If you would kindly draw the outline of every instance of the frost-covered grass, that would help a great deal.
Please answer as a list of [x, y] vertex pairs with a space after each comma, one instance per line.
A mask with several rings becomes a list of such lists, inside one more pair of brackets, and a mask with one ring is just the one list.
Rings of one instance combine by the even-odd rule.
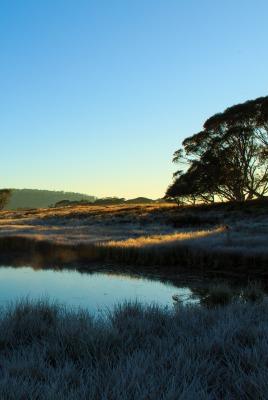
[[177, 311], [164, 309], [157, 306], [142, 306], [136, 303], [127, 303], [119, 305], [101, 318], [96, 319], [85, 311], [75, 311], [43, 300], [33, 303], [23, 300], [1, 310], [0, 327], [0, 344], [1, 348], [0, 361], [0, 398], [10, 400], [20, 399], [69, 400], [74, 399], [141, 400], [145, 399], [170, 400], [176, 399], [193, 400], [241, 399], [246, 400], [259, 399], [267, 399], [268, 387], [268, 322], [267, 303], [249, 304], [237, 302], [225, 307], [209, 308], [198, 306], [190, 306], [180, 307]]
[[7, 236], [21, 235], [30, 237], [34, 237], [38, 236], [39, 239], [48, 240], [59, 243], [69, 244], [82, 243], [94, 243], [103, 242], [115, 239], [120, 240], [147, 235], [166, 234], [176, 232], [173, 227], [166, 224], [166, 220], [170, 211], [174, 206], [167, 205], [163, 206], [153, 205], [148, 205], [144, 206], [140, 205], [135, 207], [125, 206], [113, 206], [99, 207], [95, 206], [48, 208], [44, 209], [24, 210], [4, 211], [0, 212], [0, 237]]
[[246, 232], [226, 229], [225, 226], [204, 230], [181, 233], [176, 233], [172, 235], [161, 235], [148, 237], [144, 237], [122, 241], [112, 241], [98, 245], [100, 249], [100, 254], [109, 259], [117, 261], [130, 262], [147, 265], [182, 265], [192, 267], [197, 267], [219, 269], [226, 269], [231, 268], [234, 270], [242, 267], [246, 269], [263, 268], [265, 269], [268, 265], [268, 258], [267, 235], [263, 234], [256, 234], [252, 235]]
[[222, 270], [231, 269], [241, 269], [267, 273], [268, 259], [267, 239], [268, 235], [268, 202], [255, 202], [240, 205], [238, 204], [218, 204], [213, 206], [190, 207], [183, 209], [170, 205], [109, 206], [103, 207], [85, 206], [28, 210], [5, 211], [0, 213], [0, 250], [6, 252], [24, 251], [44, 254], [58, 260], [86, 259], [88, 261], [104, 260], [145, 265], [177, 265], [185, 267]]

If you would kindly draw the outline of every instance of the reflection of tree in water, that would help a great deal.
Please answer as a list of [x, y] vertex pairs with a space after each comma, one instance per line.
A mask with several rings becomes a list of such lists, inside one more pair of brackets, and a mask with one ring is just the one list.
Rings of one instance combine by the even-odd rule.
[[[105, 263], [92, 263], [88, 264], [83, 262], [49, 262], [41, 257], [30, 258], [26, 256], [18, 255], [14, 256], [6, 255], [0, 255], [0, 265], [14, 267], [12, 268], [29, 267], [36, 271], [44, 270], [65, 271], [71, 272], [76, 271], [82, 274], [89, 275], [96, 274], [101, 275], [105, 274], [109, 277], [117, 279], [121, 278], [136, 281], [142, 279], [155, 282], [160, 282], [165, 285], [174, 286], [174, 296], [180, 297], [179, 291], [187, 288], [191, 293], [189, 298], [198, 300], [207, 295], [212, 286], [223, 282], [228, 284], [234, 292], [238, 292], [251, 281], [246, 277], [243, 279], [235, 277], [221, 277], [211, 274], [200, 273], [200, 271], [190, 271], [168, 267], [164, 268], [159, 267], [145, 266], [140, 267], [136, 265], [131, 266], [125, 265], [120, 265]], [[268, 292], [268, 280], [259, 280], [264, 291]], [[258, 281], [256, 278], [252, 281]]]

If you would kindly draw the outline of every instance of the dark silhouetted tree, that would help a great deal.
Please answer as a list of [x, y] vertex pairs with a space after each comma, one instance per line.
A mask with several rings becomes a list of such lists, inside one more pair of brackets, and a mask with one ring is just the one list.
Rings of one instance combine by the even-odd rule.
[[125, 198], [111, 197], [104, 197], [106, 198], [102, 198], [95, 200], [94, 205], [116, 205], [123, 204], [127, 201], [126, 200]]
[[167, 189], [166, 198], [182, 197], [187, 194], [189, 200], [212, 201], [215, 195], [223, 199], [239, 201], [262, 197], [268, 192], [268, 96], [228, 108], [222, 113], [217, 114], [207, 120], [204, 125], [202, 131], [184, 140], [183, 147], [175, 152], [173, 161], [181, 165], [185, 164], [189, 167], [185, 172], [180, 170], [174, 174], [174, 183]]
[[2, 210], [6, 204], [8, 204], [10, 197], [12, 194], [12, 189], [0, 189], [0, 210]]

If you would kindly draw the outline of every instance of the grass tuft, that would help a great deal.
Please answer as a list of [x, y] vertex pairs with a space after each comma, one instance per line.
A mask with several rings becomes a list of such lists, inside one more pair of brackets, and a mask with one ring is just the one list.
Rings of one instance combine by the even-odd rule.
[[[239, 302], [234, 302], [225, 307], [211, 308], [196, 306], [184, 306], [177, 312], [153, 305], [143, 306], [138, 303], [123, 303], [99, 318], [93, 318], [86, 310], [72, 310], [45, 300], [34, 302], [24, 299], [1, 310], [0, 327], [0, 346], [1, 350], [0, 365], [0, 399], [53, 399], [62, 400], [85, 399], [134, 400], [157, 399], [162, 400], [185, 399], [266, 399], [268, 390], [268, 319], [267, 306], [264, 302], [255, 304]], [[218, 288], [218, 293], [224, 292]]]

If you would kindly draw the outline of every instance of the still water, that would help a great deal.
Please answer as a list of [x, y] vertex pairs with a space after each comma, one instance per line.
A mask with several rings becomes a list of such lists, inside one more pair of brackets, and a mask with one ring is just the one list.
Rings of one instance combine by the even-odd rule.
[[109, 273], [81, 273], [75, 270], [35, 270], [30, 267], [24, 267], [16, 268], [8, 266], [2, 266], [0, 269], [0, 305], [5, 305], [22, 297], [27, 297], [32, 300], [47, 297], [51, 300], [56, 300], [69, 306], [86, 308], [94, 314], [100, 312], [110, 309], [116, 304], [125, 300], [137, 300], [143, 303], [157, 303], [163, 306], [173, 307], [172, 295], [179, 295], [181, 301], [186, 302], [197, 302], [198, 298], [188, 286], [178, 288], [171, 283], [148, 279], [132, 275]]

